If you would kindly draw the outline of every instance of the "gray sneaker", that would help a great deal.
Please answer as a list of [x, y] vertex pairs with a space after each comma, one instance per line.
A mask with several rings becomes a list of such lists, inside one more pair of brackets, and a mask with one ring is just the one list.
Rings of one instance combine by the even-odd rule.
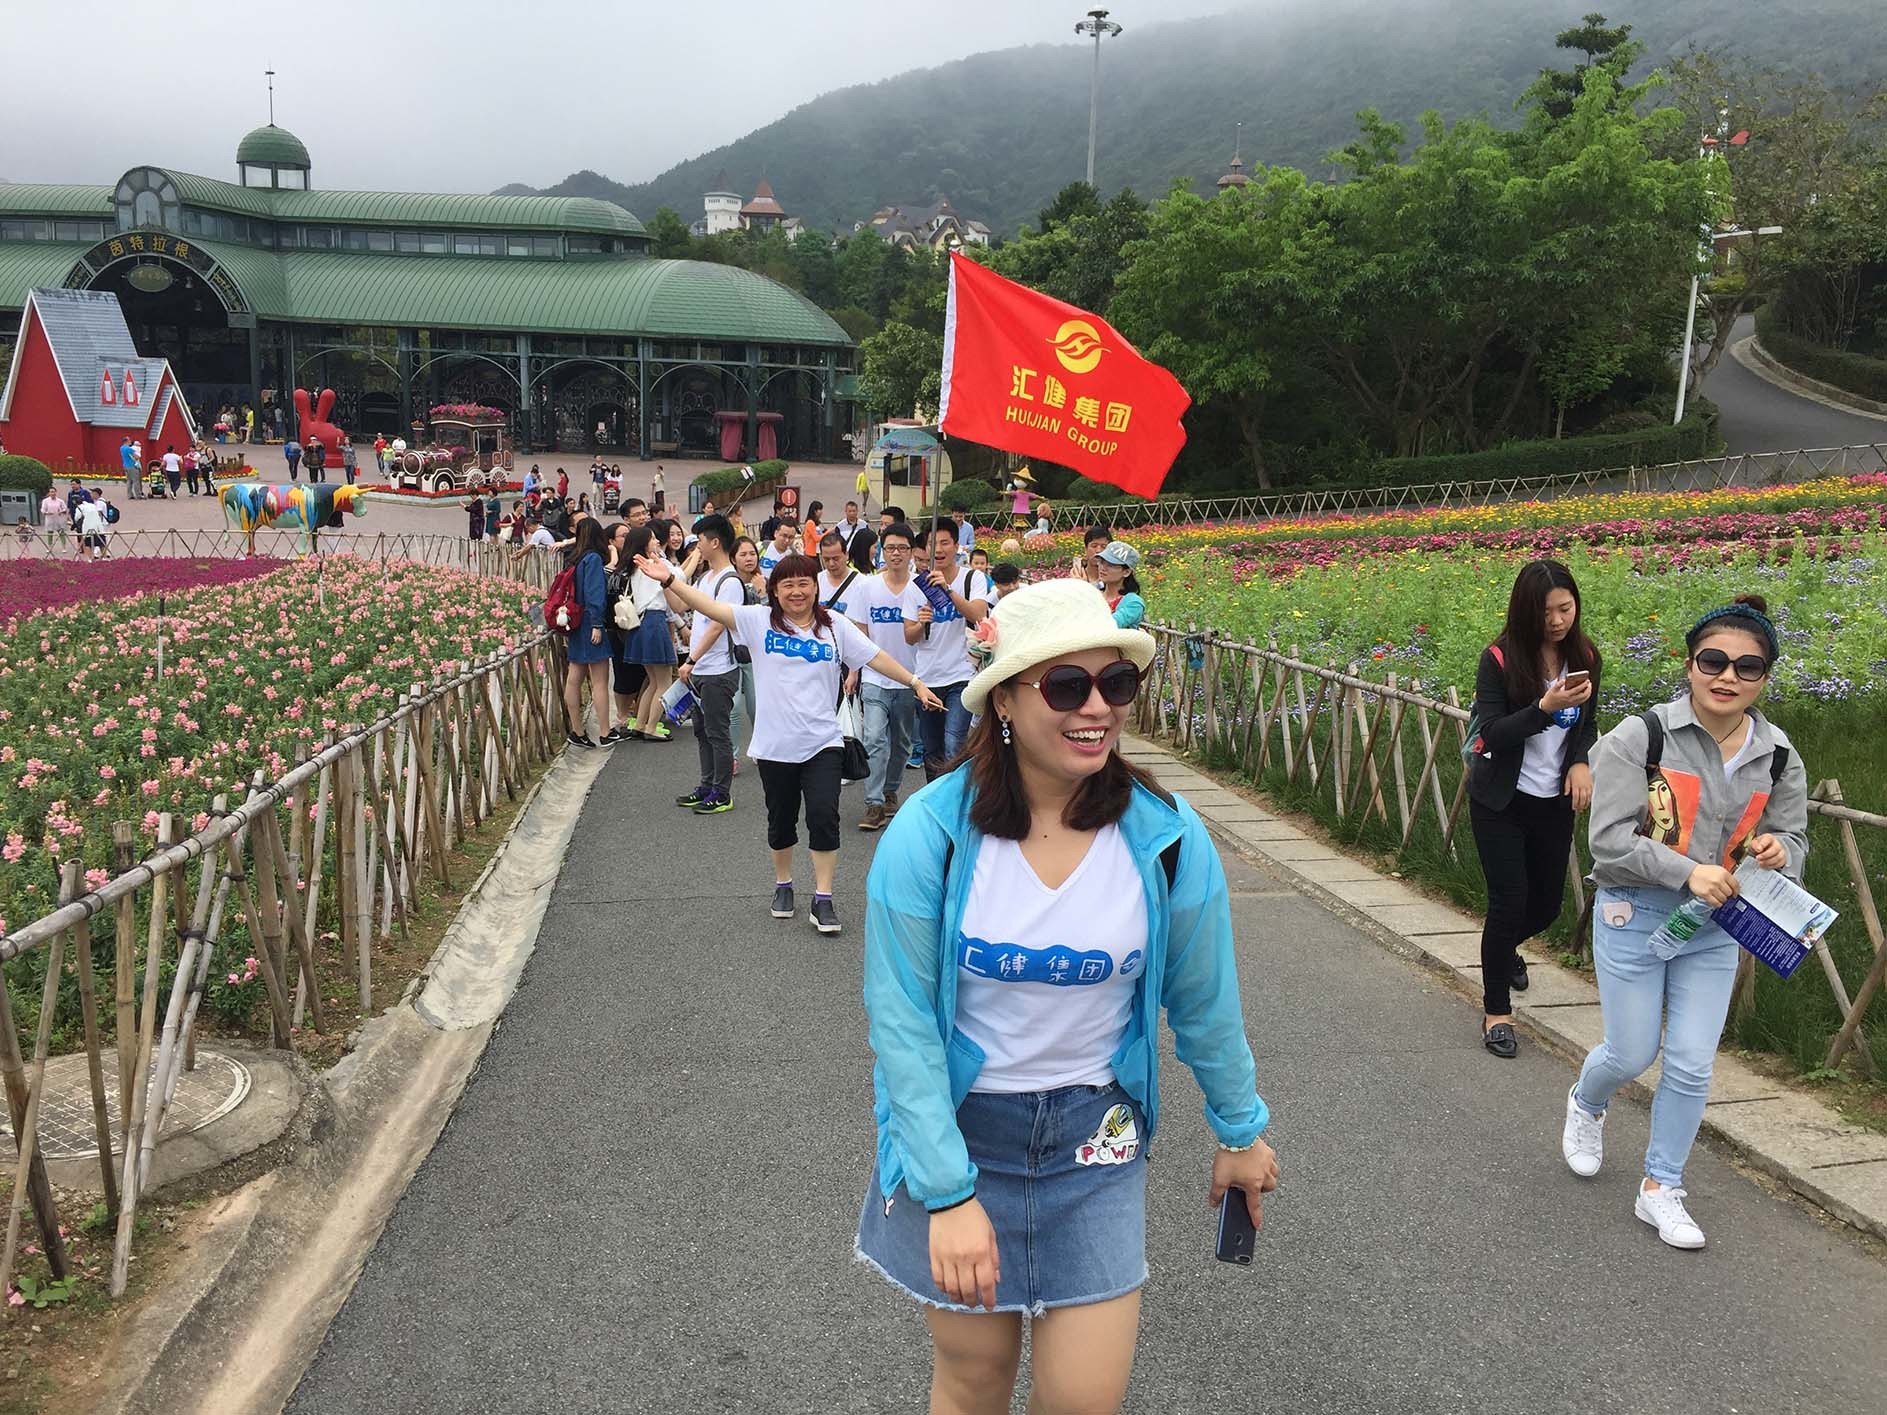
[[831, 899], [815, 897], [808, 917], [819, 933], [826, 935], [838, 934], [842, 927], [838, 919]]
[[793, 886], [789, 883], [777, 883], [771, 910], [772, 917], [779, 919], [789, 919], [795, 916], [796, 910]]

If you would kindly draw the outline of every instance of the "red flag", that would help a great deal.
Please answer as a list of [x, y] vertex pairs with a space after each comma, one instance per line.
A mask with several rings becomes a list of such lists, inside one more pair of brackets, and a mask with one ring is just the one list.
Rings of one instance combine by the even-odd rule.
[[1058, 463], [1137, 495], [1155, 496], [1186, 438], [1181, 419], [1191, 400], [1174, 375], [1141, 357], [1111, 326], [1096, 316], [1015, 283], [953, 251], [951, 258], [939, 422], [944, 433], [1021, 455]]

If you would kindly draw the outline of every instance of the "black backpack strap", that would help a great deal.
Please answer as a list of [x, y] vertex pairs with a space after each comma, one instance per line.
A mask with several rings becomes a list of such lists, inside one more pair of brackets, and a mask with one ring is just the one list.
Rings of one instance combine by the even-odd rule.
[[1777, 784], [1787, 768], [1790, 757], [1790, 749], [1786, 746], [1778, 746], [1773, 749], [1770, 771], [1772, 788]]
[[1664, 739], [1664, 731], [1661, 720], [1652, 708], [1640, 713], [1640, 719], [1646, 725], [1647, 741], [1645, 757], [1645, 769], [1648, 780], [1657, 773], [1660, 766]]

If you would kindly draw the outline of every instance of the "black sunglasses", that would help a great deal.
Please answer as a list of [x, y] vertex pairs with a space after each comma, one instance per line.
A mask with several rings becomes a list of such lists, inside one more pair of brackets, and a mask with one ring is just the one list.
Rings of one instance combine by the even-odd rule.
[[1085, 705], [1097, 685], [1104, 702], [1112, 706], [1124, 706], [1134, 701], [1140, 688], [1141, 670], [1130, 661], [1122, 660], [1109, 665], [1096, 675], [1076, 665], [1064, 664], [1050, 669], [1034, 682], [1019, 680], [1023, 685], [1038, 688], [1049, 708], [1058, 712], [1076, 711]]
[[1717, 677], [1733, 665], [1736, 677], [1742, 682], [1758, 682], [1767, 676], [1771, 667], [1770, 662], [1758, 654], [1748, 654], [1732, 659], [1723, 650], [1708, 648], [1696, 652], [1691, 659], [1695, 667], [1706, 676]]

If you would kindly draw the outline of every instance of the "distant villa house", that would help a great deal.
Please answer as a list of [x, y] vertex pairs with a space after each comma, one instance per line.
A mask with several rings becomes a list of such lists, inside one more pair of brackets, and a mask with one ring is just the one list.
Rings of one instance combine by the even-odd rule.
[[745, 201], [731, 189], [728, 176], [724, 168], [717, 176], [714, 190], [704, 195], [704, 215], [691, 229], [698, 238], [741, 229], [764, 231], [777, 228], [790, 238], [799, 234], [804, 228], [800, 218], [785, 211], [766, 178], [761, 179], [752, 196]]
[[988, 246], [991, 241], [991, 230], [982, 222], [963, 217], [945, 197], [939, 197], [933, 204], [883, 207], [857, 229], [871, 231], [892, 244], [908, 250], [921, 248], [943, 251], [969, 245]]

